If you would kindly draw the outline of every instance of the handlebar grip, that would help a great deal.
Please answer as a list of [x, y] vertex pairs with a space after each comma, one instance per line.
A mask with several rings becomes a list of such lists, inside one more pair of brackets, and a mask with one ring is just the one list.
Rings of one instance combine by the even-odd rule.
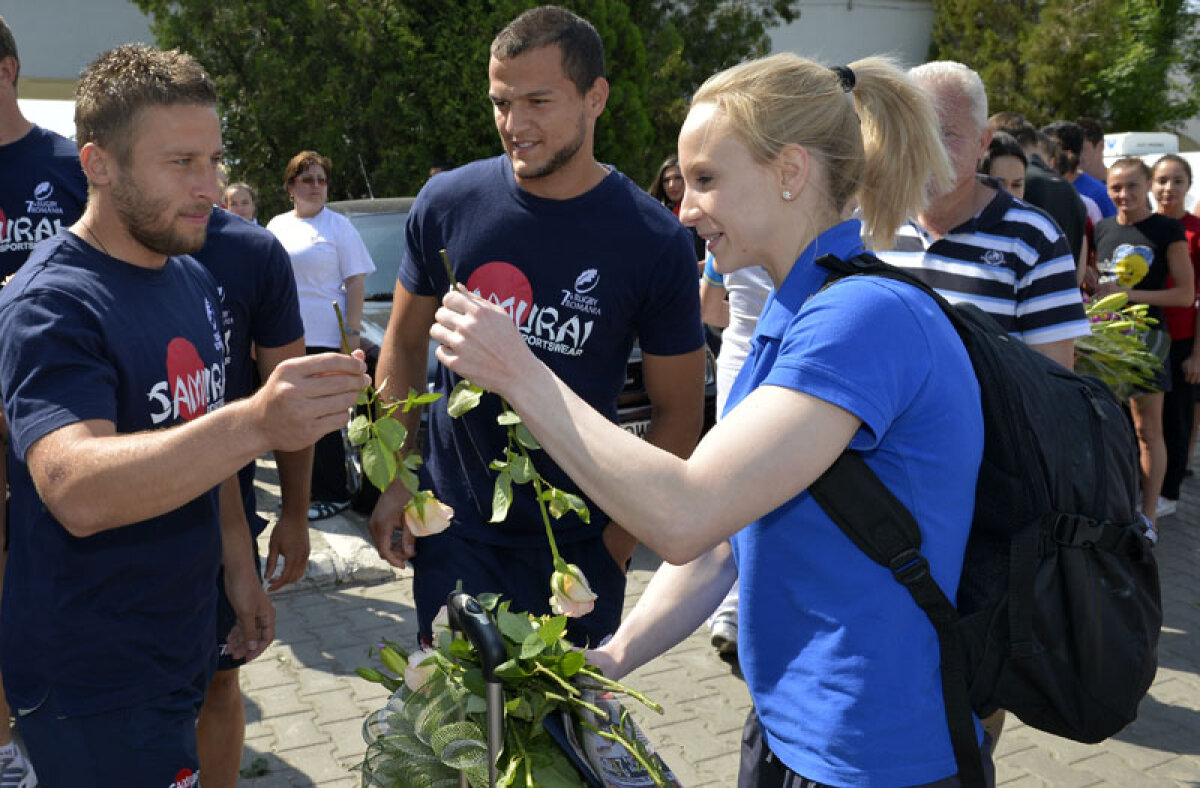
[[494, 670], [507, 660], [507, 648], [496, 624], [486, 609], [473, 597], [462, 591], [451, 591], [447, 599], [448, 618], [451, 628], [462, 632], [467, 639], [474, 647], [480, 656], [482, 670], [485, 680], [489, 682], [497, 681]]

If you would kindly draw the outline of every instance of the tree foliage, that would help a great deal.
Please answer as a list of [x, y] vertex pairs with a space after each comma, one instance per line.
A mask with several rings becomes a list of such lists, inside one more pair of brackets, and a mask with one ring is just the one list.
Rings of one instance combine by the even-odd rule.
[[[488, 52], [492, 37], [521, 11], [538, 4], [529, 0], [281, 0], [134, 0], [150, 17], [159, 46], [177, 47], [196, 56], [218, 83], [225, 139], [234, 177], [260, 187], [263, 214], [268, 216], [286, 207], [280, 183], [286, 161], [299, 150], [313, 148], [332, 158], [335, 169], [330, 198], [415, 194], [434, 162], [460, 163], [500, 152], [486, 95]], [[562, 3], [593, 22], [604, 41], [611, 92], [607, 110], [597, 124], [596, 156], [645, 184], [674, 144], [690, 93], [714, 71], [768, 51], [767, 29], [797, 17], [798, 0], [570, 0]]]
[[1037, 125], [1082, 116], [1095, 117], [1111, 130], [1150, 130], [1176, 127], [1200, 111], [1200, 54], [1197, 17], [1186, 0], [934, 0], [935, 15], [930, 58], [961, 61], [979, 72], [987, 88], [991, 110], [1019, 111]]

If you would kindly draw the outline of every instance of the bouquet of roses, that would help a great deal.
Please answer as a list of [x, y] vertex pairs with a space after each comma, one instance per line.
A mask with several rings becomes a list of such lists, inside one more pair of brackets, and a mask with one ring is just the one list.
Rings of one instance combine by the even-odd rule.
[[[592, 612], [596, 598], [581, 570], [560, 556], [550, 521], [573, 510], [585, 524], [590, 516], [583, 498], [550, 485], [537, 471], [529, 454], [542, 448], [506, 402], [496, 422], [508, 432], [508, 448], [489, 467], [496, 472], [491, 522], [503, 522], [513, 501], [513, 484], [531, 484], [537, 501], [555, 566], [549, 581], [551, 616], [511, 611], [507, 602], [487, 593], [478, 600], [501, 632], [504, 652], [501, 664], [486, 667], [473, 643], [452, 635], [445, 606], [434, 621], [433, 646], [409, 653], [391, 641], [373, 646], [384, 668], [359, 668], [360, 677], [384, 685], [392, 694], [386, 706], [364, 721], [364, 737], [368, 745], [363, 765], [363, 785], [383, 787], [457, 785], [461, 774], [473, 785], [488, 785], [489, 771], [496, 775], [496, 785], [583, 786], [582, 772], [623, 775], [622, 785], [677, 785], [672, 775], [610, 693], [625, 693], [661, 713], [662, 708], [635, 691], [603, 676], [565, 638], [567, 619]], [[441, 395], [410, 392], [404, 401], [383, 402], [375, 389], [366, 390], [360, 400], [366, 411], [353, 420], [348, 431], [352, 444], [362, 446], [365, 476], [382, 491], [398, 478], [413, 496], [405, 511], [405, 523], [418, 538], [438, 532], [449, 526], [454, 511], [420, 488], [416, 474], [421, 457], [402, 450], [407, 436], [404, 427], [390, 416], [437, 400]], [[504, 727], [503, 746], [496, 763], [490, 765], [484, 722], [488, 706], [484, 668], [501, 684]], [[449, 414], [456, 418], [476, 407], [486, 392], [463, 379], [446, 401]], [[614, 743], [618, 752], [597, 742]]]

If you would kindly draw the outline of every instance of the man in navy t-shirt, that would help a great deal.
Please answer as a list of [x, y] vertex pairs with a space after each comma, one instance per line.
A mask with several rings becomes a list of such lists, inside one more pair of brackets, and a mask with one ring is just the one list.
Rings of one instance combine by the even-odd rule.
[[83, 779], [98, 785], [197, 785], [195, 714], [215, 665], [215, 580], [220, 565], [238, 622], [228, 642], [236, 657], [260, 654], [273, 636], [274, 614], [255, 570], [250, 535], [242, 517], [219, 517], [219, 509], [239, 511], [236, 471], [270, 448], [297, 451], [343, 423], [366, 378], [362, 360], [331, 354], [283, 362], [253, 397], [223, 406], [227, 390], [220, 293], [210, 274], [187, 254], [201, 249], [217, 191], [216, 168], [221, 156], [220, 126], [212, 80], [190, 56], [130, 44], [104, 53], [83, 72], [76, 95], [81, 164], [90, 184], [89, 202], [81, 219], [38, 248], [0, 295], [0, 394], [12, 436], [7, 458], [12, 484], [10, 550], [0, 622], [0, 655], [9, 700], [42, 783], [65, 786]]
[[[284, 360], [305, 356], [304, 336], [294, 276], [288, 254], [274, 235], [257, 225], [217, 206], [211, 212], [205, 246], [194, 256], [215, 278], [222, 303], [223, 337], [225, 348], [225, 399], [230, 402], [253, 395], [259, 380], [264, 379]], [[245, 715], [238, 675], [245, 658], [234, 658], [226, 640], [237, 620], [220, 575], [217, 585], [217, 671], [203, 701], [197, 727], [198, 748], [206, 784], [236, 786], [244, 739]], [[308, 448], [297, 452], [275, 452], [281, 488], [281, 512], [270, 536], [265, 574], [271, 579], [268, 590], [275, 591], [303, 577], [310, 548], [307, 516], [312, 450]], [[257, 512], [254, 481], [255, 464], [251, 461], [238, 472], [245, 523], [254, 541], [268, 524]], [[274, 578], [280, 557], [283, 561], [282, 571]]]
[[[597, 162], [593, 154], [594, 126], [608, 99], [602, 43], [590, 23], [558, 7], [541, 7], [523, 13], [492, 41], [488, 91], [505, 155], [465, 165], [428, 181], [412, 207], [390, 322], [376, 375], [386, 397], [425, 388], [428, 333], [440, 298], [450, 286], [439, 252], [446, 248], [457, 282], [507, 308], [533, 351], [575, 391], [614, 420], [632, 344], [640, 342], [646, 387], [654, 407], [647, 440], [685, 457], [695, 445], [702, 422], [703, 333], [699, 315], [696, 266], [689, 234], [672, 214], [612, 167]], [[494, 474], [488, 464], [505, 456], [507, 432], [496, 424], [498, 397], [484, 396], [482, 405], [459, 419], [449, 419], [443, 402], [432, 406], [422, 482], [455, 511], [452, 527], [414, 547], [408, 531], [394, 544], [409, 494], [396, 483], [379, 500], [371, 519], [372, 536], [381, 556], [398, 567], [412, 559], [420, 634], [428, 638], [432, 619], [458, 581], [468, 593], [497, 592], [512, 600], [515, 609], [549, 613], [551, 558], [537, 502], [529, 485], [517, 485], [505, 522], [491, 523]], [[597, 642], [619, 624], [624, 592], [624, 572], [637, 541], [593, 506], [588, 525], [569, 512], [554, 527], [564, 560], [579, 565], [599, 598], [592, 613], [572, 621], [568, 634], [577, 642]], [[534, 465], [556, 487], [578, 495], [578, 489], [544, 453], [534, 452]], [[448, 393], [457, 378], [439, 365], [436, 390]], [[410, 435], [416, 434], [414, 413], [406, 415]]]

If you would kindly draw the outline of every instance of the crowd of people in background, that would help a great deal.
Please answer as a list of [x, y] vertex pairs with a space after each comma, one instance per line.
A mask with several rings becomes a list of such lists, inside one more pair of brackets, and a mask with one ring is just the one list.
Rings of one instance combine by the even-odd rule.
[[[824, 289], [817, 256], [871, 253], [916, 275], [950, 300], [977, 303], [1015, 337], [1070, 369], [1076, 340], [1090, 332], [1084, 299], [1122, 291], [1159, 321], [1146, 346], [1164, 362], [1160, 377], [1129, 400], [1140, 446], [1148, 537], [1175, 512], [1200, 421], [1200, 222], [1184, 202], [1193, 174], [1182, 156], [1102, 162], [1103, 132], [1094, 120], [1056, 121], [1039, 130], [1015, 112], [989, 113], [985, 84], [964, 64], [935, 61], [904, 72], [882, 57], [831, 68], [790, 54], [758, 59], [714, 75], [694, 95], [677, 144], [645, 191], [594, 154], [594, 130], [609, 98], [602, 41], [587, 20], [555, 6], [523, 12], [493, 40], [486, 74], [501, 155], [455, 167], [437, 165], [414, 202], [375, 382], [385, 398], [425, 389], [429, 336], [441, 341], [435, 390], [447, 394], [462, 376], [504, 395], [548, 453], [538, 472], [590, 504], [590, 521], [568, 514], [556, 528], [563, 557], [583, 570], [600, 597], [592, 614], [571, 621], [567, 635], [615, 678], [653, 658], [707, 620], [718, 651], [739, 658], [755, 705], [747, 722], [741, 786], [882, 783], [952, 786], [957, 770], [941, 711], [935, 633], [900, 585], [878, 581], [805, 489], [848, 447], [857, 449], [919, 519], [933, 574], [951, 599], [958, 584], [983, 442], [978, 387], [958, 337], [934, 303], [910, 286], [871, 279]], [[59, 786], [84, 771], [106, 785], [197, 785], [234, 786], [246, 722], [236, 672], [273, 638], [274, 613], [267, 594], [301, 578], [309, 555], [308, 523], [334, 516], [350, 505], [342, 426], [366, 378], [360, 343], [365, 278], [375, 266], [354, 225], [327, 206], [333, 161], [312, 149], [296, 153], [282, 171], [292, 209], [259, 226], [257, 189], [244, 182], [218, 183], [222, 148], [214, 82], [189, 55], [130, 44], [103, 54], [81, 75], [75, 144], [26, 122], [15, 102], [20, 62], [12, 33], [0, 17], [0, 281], [0, 385], [2, 404], [5, 572], [0, 620], [0, 785], [33, 786], [33, 768], [12, 741], [12, 711], [42, 782]], [[403, 519], [410, 492], [399, 482], [383, 492], [368, 525], [380, 557], [413, 571], [420, 637], [427, 639], [447, 591], [497, 592], [534, 614], [550, 612], [545, 586], [554, 569], [532, 487], [516, 488], [505, 524], [490, 523], [494, 459], [505, 455], [497, 401], [457, 418], [431, 410], [421, 481], [456, 512], [450, 529], [417, 542]], [[632, 345], [638, 342], [653, 413], [645, 442], [612, 424]], [[270, 449], [277, 458], [284, 501], [264, 560], [258, 553], [253, 459]], [[624, 623], [625, 574], [639, 540], [667, 560]], [[705, 323], [724, 332], [717, 364], [717, 425], [701, 438]], [[978, 743], [986, 773], [1003, 713], [983, 721]], [[414, 440], [419, 413], [397, 414]]]

